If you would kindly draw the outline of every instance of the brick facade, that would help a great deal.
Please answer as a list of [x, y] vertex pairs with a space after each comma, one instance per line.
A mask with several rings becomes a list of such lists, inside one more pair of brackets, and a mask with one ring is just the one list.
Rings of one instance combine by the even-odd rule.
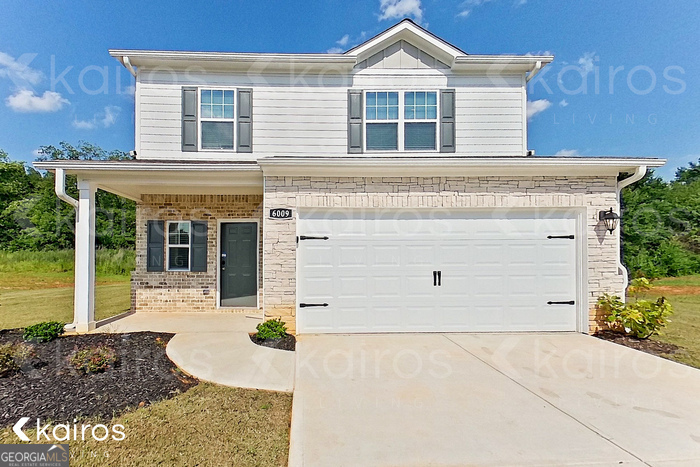
[[[617, 206], [615, 177], [556, 177], [535, 176], [531, 177], [383, 177], [370, 178], [356, 177], [265, 177], [265, 210], [274, 207], [298, 209], [339, 207], [372, 209], [377, 208], [548, 208], [560, 207], [585, 209], [587, 222], [589, 328], [592, 332], [601, 325], [600, 317], [596, 316], [595, 301], [603, 292], [622, 294], [623, 280], [617, 269], [618, 237], [607, 233], [598, 219], [598, 211]], [[292, 330], [295, 326], [296, 254], [296, 220], [272, 220], [265, 217], [263, 230], [264, 240], [264, 307], [266, 317], [281, 317]]]
[[[247, 219], [257, 220], [260, 226], [259, 239], [262, 239], [262, 195], [144, 195], [136, 210], [136, 269], [132, 275], [132, 308], [138, 311], [246, 311], [250, 308], [217, 308], [218, 232], [218, 222], [225, 220]], [[180, 271], [146, 272], [146, 226], [148, 220], [176, 221], [181, 220], [207, 220], [208, 227], [207, 272], [184, 272]], [[262, 284], [262, 241], [259, 241], [259, 284]], [[258, 295], [262, 294], [261, 287]], [[262, 304], [262, 298], [258, 301]]]

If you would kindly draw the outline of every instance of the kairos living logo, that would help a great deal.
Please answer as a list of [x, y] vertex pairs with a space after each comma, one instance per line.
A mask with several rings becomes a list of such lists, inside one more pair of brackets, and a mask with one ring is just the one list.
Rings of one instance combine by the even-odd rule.
[[[62, 424], [42, 423], [41, 419], [37, 417], [36, 424], [36, 437], [35, 441], [39, 442], [44, 441], [54, 442], [75, 441], [79, 440], [84, 441], [90, 437], [97, 441], [105, 441], [109, 439], [116, 441], [123, 441], [126, 437], [123, 424], [116, 424], [110, 427], [104, 424], [78, 424], [76, 419], [73, 424], [67, 423]], [[23, 417], [13, 426], [13, 430], [20, 440], [27, 442], [34, 441], [22, 430], [30, 419], [29, 417]]]

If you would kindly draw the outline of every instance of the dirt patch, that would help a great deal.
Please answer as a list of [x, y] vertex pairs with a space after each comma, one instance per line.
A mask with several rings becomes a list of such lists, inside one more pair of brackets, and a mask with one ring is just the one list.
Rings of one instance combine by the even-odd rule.
[[614, 331], [604, 330], [594, 334], [595, 337], [622, 345], [655, 355], [663, 357], [683, 352], [683, 348], [673, 344], [661, 342], [649, 339], [638, 339], [634, 337], [627, 336]]
[[[173, 397], [197, 384], [197, 380], [181, 374], [165, 354], [165, 347], [173, 334], [144, 332], [121, 334], [99, 334], [64, 336], [46, 344], [34, 344], [36, 357], [28, 367], [10, 377], [0, 378], [0, 427], [11, 426], [21, 417], [49, 419], [59, 422], [71, 422], [75, 418], [95, 417], [109, 419], [128, 408], [148, 406], [157, 401]], [[114, 349], [118, 358], [116, 365], [102, 373], [84, 375], [78, 372], [69, 362], [70, 356], [77, 350], [90, 346], [108, 346]], [[0, 330], [0, 343], [22, 342], [21, 330]]]
[[663, 286], [654, 286], [651, 292], [655, 295], [700, 295], [700, 286]]
[[295, 349], [296, 340], [294, 336], [289, 334], [285, 335], [285, 337], [277, 339], [258, 339], [254, 334], [250, 334], [250, 338], [253, 343], [263, 346], [276, 349], [290, 351], [294, 351]]

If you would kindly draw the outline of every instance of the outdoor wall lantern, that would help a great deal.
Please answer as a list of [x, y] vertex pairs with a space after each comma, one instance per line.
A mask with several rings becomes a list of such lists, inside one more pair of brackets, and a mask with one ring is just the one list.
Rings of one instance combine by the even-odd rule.
[[611, 234], [616, 229], [620, 218], [618, 214], [614, 212], [612, 208], [610, 208], [609, 211], [599, 211], [599, 220], [604, 222], [606, 228]]

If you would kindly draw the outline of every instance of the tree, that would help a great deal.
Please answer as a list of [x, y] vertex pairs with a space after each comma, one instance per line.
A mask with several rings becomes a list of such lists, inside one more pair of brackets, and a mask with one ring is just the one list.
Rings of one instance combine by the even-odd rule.
[[[13, 250], [29, 249], [34, 250], [74, 248], [75, 211], [71, 206], [59, 200], [54, 193], [54, 174], [42, 173], [27, 167], [21, 162], [12, 162], [3, 150], [0, 157], [0, 249]], [[96, 198], [96, 243], [99, 248], [133, 248], [135, 236], [135, 203], [110, 193], [98, 191]], [[81, 142], [76, 146], [63, 141], [57, 146], [42, 146], [39, 150], [39, 160], [122, 160], [130, 157], [124, 151], [107, 151], [89, 143]], [[70, 196], [77, 196], [77, 181], [75, 176], [66, 176], [66, 190]]]

